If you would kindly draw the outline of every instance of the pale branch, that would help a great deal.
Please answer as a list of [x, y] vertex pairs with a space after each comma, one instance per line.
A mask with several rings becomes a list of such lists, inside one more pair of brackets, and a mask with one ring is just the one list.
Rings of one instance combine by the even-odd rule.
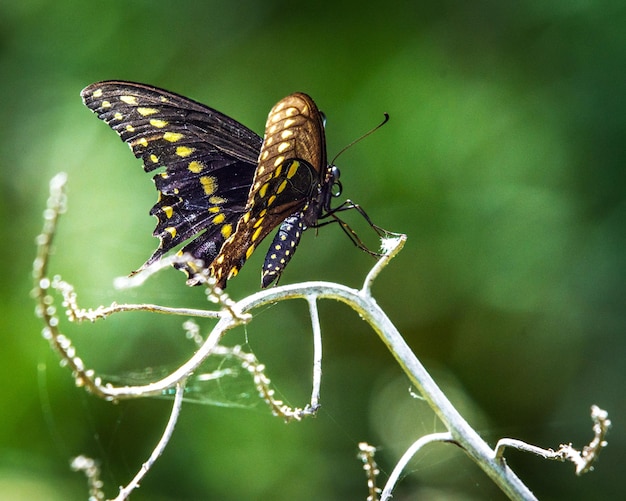
[[570, 444], [561, 444], [557, 450], [549, 449], [545, 449], [529, 444], [517, 439], [505, 438], [499, 440], [495, 449], [495, 455], [497, 459], [504, 460], [504, 452], [506, 448], [511, 448], [537, 455], [545, 459], [554, 460], [564, 462], [568, 461], [574, 463], [577, 475], [581, 475], [593, 469], [593, 463], [597, 460], [601, 450], [607, 445], [605, 438], [611, 423], [608, 417], [608, 413], [594, 404], [591, 408], [591, 416], [594, 423], [593, 425], [594, 437], [591, 442], [580, 451], [576, 449]]
[[451, 433], [446, 432], [444, 433], [435, 433], [427, 435], [421, 437], [411, 445], [396, 464], [386, 483], [381, 495], [381, 501], [386, 501], [392, 497], [392, 492], [402, 473], [411, 459], [426, 445], [435, 442], [450, 442], [454, 443]]
[[[374, 273], [370, 273], [361, 291], [336, 284], [325, 282], [310, 282], [273, 288], [256, 293], [228, 306], [235, 314], [221, 317], [202, 345], [186, 362], [173, 372], [159, 381], [140, 386], [115, 387], [109, 384], [103, 385], [100, 379], [86, 369], [69, 341], [58, 329], [58, 319], [52, 306], [53, 299], [48, 293], [50, 282], [45, 273], [49, 254], [49, 246], [61, 206], [59, 201], [64, 199], [62, 183], [51, 184], [51, 198], [46, 221], [35, 267], [35, 295], [38, 300], [46, 326], [44, 335], [75, 375], [76, 381], [100, 397], [111, 400], [159, 395], [186, 378], [197, 369], [216, 347], [226, 331], [246, 320], [245, 314], [254, 309], [281, 300], [301, 298], [310, 302], [312, 298], [337, 300], [347, 304], [372, 326], [391, 351], [409, 377], [452, 433], [455, 439], [467, 452], [512, 499], [535, 499], [530, 492], [505, 465], [495, 462], [492, 457], [492, 450], [464, 420], [437, 386], [385, 314], [369, 294], [374, 279], [404, 243], [405, 237], [388, 240], [396, 242], [394, 247], [386, 246], [386, 253], [379, 261]], [[224, 304], [222, 291], [212, 290], [209, 294], [209, 298]]]
[[326, 282], [306, 282], [304, 283], [281, 286], [265, 291], [260, 291], [237, 302], [242, 312], [248, 312], [256, 308], [282, 300], [300, 298], [305, 299], [313, 295], [318, 299], [332, 299], [345, 303], [359, 314], [374, 330], [381, 338], [412, 382], [439, 417], [450, 432], [453, 439], [488, 475], [512, 500], [536, 500], [535, 496], [507, 465], [495, 459], [493, 451], [459, 413], [443, 393], [406, 343], [400, 334], [383, 311], [367, 293], [338, 284]]
[[311, 414], [315, 414], [319, 407], [322, 371], [322, 336], [317, 305], [317, 300], [313, 295], [306, 298], [309, 308], [309, 313], [311, 320], [312, 326], [314, 350], [313, 369], [313, 378], [312, 391], [310, 403], [310, 407], [307, 409]]
[[[371, 295], [371, 288], [376, 277], [401, 249], [406, 241], [406, 235], [387, 234], [382, 243], [383, 254], [368, 274], [360, 290], [333, 283], [316, 281], [276, 287], [259, 291], [236, 302], [215, 286], [215, 280], [205, 272], [195, 279], [206, 285], [206, 293], [209, 300], [219, 305], [220, 311], [172, 308], [155, 305], [121, 305], [114, 303], [108, 307], [85, 310], [78, 308], [73, 288], [59, 278], [49, 280], [47, 272], [48, 259], [58, 217], [65, 210], [64, 175], [58, 175], [51, 183], [51, 195], [44, 216], [44, 231], [37, 240], [38, 251], [33, 270], [35, 281], [34, 295], [37, 301], [37, 313], [45, 321], [44, 336], [73, 373], [77, 383], [98, 396], [110, 400], [160, 395], [176, 386], [176, 396], [181, 398], [185, 382], [210, 355], [235, 356], [251, 375], [261, 398], [267, 402], [273, 413], [287, 420], [298, 419], [314, 413], [318, 406], [322, 356], [321, 335], [317, 303], [321, 299], [331, 299], [345, 303], [359, 314], [379, 336], [425, 401], [430, 405], [447, 429], [447, 433], [424, 436], [409, 448], [397, 465], [383, 493], [383, 500], [389, 496], [406, 462], [426, 444], [435, 441], [451, 442], [463, 449], [512, 500], [535, 500], [534, 495], [506, 464], [502, 456], [503, 447], [518, 445], [513, 441], [501, 441], [495, 452], [463, 418], [439, 388], [392, 323]], [[144, 385], [116, 387], [102, 382], [92, 371], [87, 369], [68, 339], [60, 331], [51, 289], [56, 289], [63, 297], [68, 319], [94, 321], [112, 314], [127, 311], [146, 311], [200, 318], [216, 318], [217, 322], [206, 338], [201, 337], [198, 326], [187, 321], [184, 328], [199, 348], [186, 362], [164, 378]], [[242, 352], [239, 347], [227, 348], [219, 344], [225, 333], [234, 327], [250, 321], [252, 310], [289, 299], [304, 299], [309, 305], [314, 341], [313, 384], [311, 403], [303, 409], [292, 409], [275, 398], [263, 366], [253, 355]], [[599, 452], [606, 444], [604, 437], [610, 423], [604, 412], [596, 408], [594, 422], [595, 439], [577, 456], [577, 473], [587, 471]], [[128, 279], [118, 281], [117, 285], [136, 286], [167, 264], [189, 261], [190, 256], [176, 256], [145, 269]], [[147, 464], [158, 457], [171, 435], [170, 424]], [[149, 468], [141, 470], [129, 485], [128, 492], [132, 491]], [[373, 460], [373, 450], [363, 451], [366, 461]], [[561, 453], [563, 457], [576, 455], [565, 446]], [[179, 409], [173, 407], [171, 420], [173, 428]], [[377, 469], [370, 465], [370, 473], [375, 476]], [[379, 491], [370, 489], [371, 499]]]
[[68, 320], [72, 322], [81, 322], [85, 321], [94, 322], [117, 313], [133, 311], [140, 311], [163, 314], [172, 315], [203, 318], [221, 318], [225, 314], [219, 311], [205, 310], [186, 308], [176, 308], [144, 303], [140, 304], [119, 304], [115, 302], [108, 306], [99, 306], [95, 309], [91, 308], [79, 308], [77, 300], [77, 295], [72, 285], [63, 280], [59, 276], [55, 276], [49, 285], [63, 296], [63, 306], [65, 307]]
[[361, 293], [365, 296], [371, 297], [371, 287], [375, 279], [393, 257], [395, 257], [403, 248], [407, 238], [405, 234], [387, 233], [387, 237], [381, 239], [381, 250], [382, 254], [365, 278]]
[[[136, 489], [140, 487], [140, 483], [159, 457], [164, 451], [172, 436], [181, 411], [185, 385], [183, 381], [176, 385], [176, 390], [168, 422], [159, 441], [146, 462], [142, 464], [140, 469], [135, 476], [126, 486], [120, 487], [119, 492], [114, 501], [123, 501], [129, 498], [130, 494]], [[96, 461], [91, 458], [82, 455], [72, 459], [71, 468], [76, 471], [81, 471], [85, 474], [89, 486], [90, 500], [99, 501], [105, 499], [103, 488], [103, 484], [100, 478], [100, 469]]]
[[139, 488], [141, 481], [164, 451], [172, 436], [181, 411], [185, 385], [186, 381], [182, 380], [176, 384], [176, 391], [169, 419], [162, 435], [157, 445], [153, 450], [146, 462], [142, 464], [141, 468], [127, 486], [121, 487], [118, 495], [113, 501], [125, 501], [135, 489]]

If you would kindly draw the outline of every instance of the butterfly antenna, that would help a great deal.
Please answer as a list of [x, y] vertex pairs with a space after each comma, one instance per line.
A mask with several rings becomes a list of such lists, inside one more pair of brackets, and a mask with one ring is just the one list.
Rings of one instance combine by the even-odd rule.
[[385, 112], [383, 121], [373, 128], [361, 136], [351, 142], [340, 150], [335, 156], [330, 164], [334, 165], [338, 157], [348, 149], [354, 145], [367, 137], [379, 129], [388, 122], [390, 117], [388, 113]]

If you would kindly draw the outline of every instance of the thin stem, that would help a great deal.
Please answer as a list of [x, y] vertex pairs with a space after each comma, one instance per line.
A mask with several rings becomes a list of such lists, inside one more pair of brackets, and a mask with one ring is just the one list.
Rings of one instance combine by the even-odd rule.
[[382, 239], [383, 254], [366, 276], [361, 292], [364, 295], [370, 295], [370, 290], [374, 280], [391, 259], [397, 255], [403, 247], [407, 239], [406, 235], [402, 234], [393, 234], [393, 237], [387, 237]]
[[311, 318], [313, 335], [314, 354], [313, 367], [313, 377], [312, 392], [310, 404], [310, 412], [315, 413], [319, 407], [322, 371], [322, 337], [316, 298], [313, 296], [307, 296], [307, 302], [309, 306], [309, 313]]
[[434, 433], [421, 437], [409, 447], [395, 466], [387, 481], [381, 495], [381, 501], [385, 501], [392, 497], [392, 492], [402, 472], [406, 467], [409, 461], [418, 453], [421, 448], [430, 443], [435, 442], [453, 442], [452, 435], [447, 432], [445, 433]]
[[591, 408], [591, 416], [594, 423], [593, 427], [594, 437], [591, 442], [580, 451], [576, 449], [570, 444], [561, 444], [557, 450], [541, 448], [516, 439], [506, 438], [500, 439], [496, 445], [495, 452], [496, 459], [503, 459], [505, 448], [511, 448], [537, 455], [545, 459], [565, 462], [569, 461], [575, 464], [576, 468], [576, 474], [581, 475], [593, 469], [593, 464], [597, 459], [601, 450], [607, 445], [605, 437], [612, 423], [608, 418], [608, 413], [594, 404]]
[[135, 476], [127, 486], [120, 488], [120, 492], [114, 501], [122, 501], [127, 499], [133, 491], [139, 487], [141, 481], [151, 468], [156, 461], [164, 451], [173, 433], [179, 416], [182, 405], [185, 384], [185, 380], [181, 380], [176, 386], [176, 391], [171, 413], [167, 424], [161, 438], [148, 459], [142, 466]]

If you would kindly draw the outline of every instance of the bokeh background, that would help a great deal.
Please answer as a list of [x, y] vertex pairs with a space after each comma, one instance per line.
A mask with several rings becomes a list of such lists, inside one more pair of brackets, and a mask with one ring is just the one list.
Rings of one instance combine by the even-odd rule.
[[[113, 290], [112, 279], [139, 267], [157, 245], [148, 211], [156, 199], [151, 180], [115, 134], [80, 103], [79, 90], [98, 79], [128, 79], [165, 87], [215, 107], [262, 134], [266, 113], [276, 101], [297, 89], [311, 94], [326, 114], [329, 157], [380, 121], [385, 111], [392, 115], [389, 124], [339, 157], [345, 196], [359, 202], [380, 226], [408, 234], [407, 246], [375, 283], [374, 295], [422, 361], [468, 419], [491, 444], [505, 435], [550, 448], [569, 441], [580, 448], [591, 439], [590, 404], [606, 408], [615, 423], [596, 471], [577, 479], [571, 466], [510, 452], [508, 462], [542, 500], [617, 499], [624, 493], [626, 340], [625, 329], [626, 5], [605, 1], [444, 2], [193, 2], [28, 0], [0, 3], [0, 152], [2, 192], [0, 410], [0, 499], [86, 499], [84, 477], [69, 470], [69, 458], [84, 453], [100, 459], [108, 497], [129, 480], [151, 450], [167, 418], [170, 401], [155, 399], [108, 405], [78, 390], [41, 337], [32, 299], [30, 271], [50, 178], [60, 170], [68, 173], [69, 211], [61, 221], [51, 269], [75, 284], [84, 307], [129, 300], [200, 308], [206, 304], [201, 290], [186, 288], [178, 271], [166, 271], [137, 291]], [[225, 383], [221, 405], [186, 405], [171, 444], [133, 500], [366, 499], [365, 478], [355, 454], [360, 440], [376, 444], [383, 480], [403, 450], [421, 434], [443, 430], [424, 403], [409, 396], [409, 385], [380, 341], [355, 314], [342, 305], [325, 302], [320, 305], [325, 345], [322, 409], [316, 419], [286, 426], [250, 397], [229, 405], [228, 396], [241, 394]], [[145, 375], [145, 368], [173, 368], [194, 349], [182, 334], [181, 320], [129, 313], [95, 325], [64, 326], [89, 366], [112, 376]], [[310, 382], [311, 337], [304, 304], [290, 303], [264, 309], [249, 326], [229, 335], [227, 343], [243, 343], [265, 363], [281, 397], [293, 405], [305, 404]], [[504, 497], [460, 451], [442, 445], [430, 447], [413, 461], [394, 499], [500, 499]], [[281, 283], [323, 279], [358, 287], [373, 260], [355, 248], [336, 226], [307, 232]], [[235, 300], [257, 290], [264, 250], [258, 252], [228, 288]], [[356, 215], [347, 219], [373, 247], [377, 239]], [[197, 396], [213, 399], [219, 393], [208, 389]]]

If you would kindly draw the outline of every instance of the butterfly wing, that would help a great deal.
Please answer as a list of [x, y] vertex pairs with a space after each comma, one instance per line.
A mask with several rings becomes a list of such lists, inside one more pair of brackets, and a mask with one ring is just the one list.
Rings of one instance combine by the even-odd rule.
[[81, 93], [84, 103], [114, 130], [130, 147], [136, 157], [142, 159], [145, 171], [164, 170], [153, 177], [160, 197], [150, 212], [158, 221], [154, 233], [160, 240], [160, 246], [147, 261], [144, 267], [160, 259], [166, 252], [187, 240], [192, 239], [183, 250], [209, 265], [218, 254], [225, 240], [231, 237], [238, 221], [245, 212], [249, 193], [254, 177], [262, 141], [259, 136], [238, 122], [215, 110], [177, 94], [142, 84], [120, 81], [104, 81], [87, 86]]
[[[233, 233], [226, 241], [210, 268], [211, 273], [217, 280], [220, 286], [224, 287], [227, 280], [236, 274], [258, 245], [269, 233], [286, 219], [293, 216], [289, 223], [294, 227], [305, 229], [302, 224], [305, 213], [321, 211], [321, 192], [327, 169], [323, 119], [313, 100], [305, 94], [295, 93], [279, 101], [269, 113], [258, 164], [247, 200], [246, 208]], [[295, 250], [297, 239], [290, 242], [273, 242], [268, 255], [273, 254], [272, 266], [277, 263], [281, 265], [273, 268], [271, 281], [263, 277], [261, 286], [265, 287], [278, 277]]]

